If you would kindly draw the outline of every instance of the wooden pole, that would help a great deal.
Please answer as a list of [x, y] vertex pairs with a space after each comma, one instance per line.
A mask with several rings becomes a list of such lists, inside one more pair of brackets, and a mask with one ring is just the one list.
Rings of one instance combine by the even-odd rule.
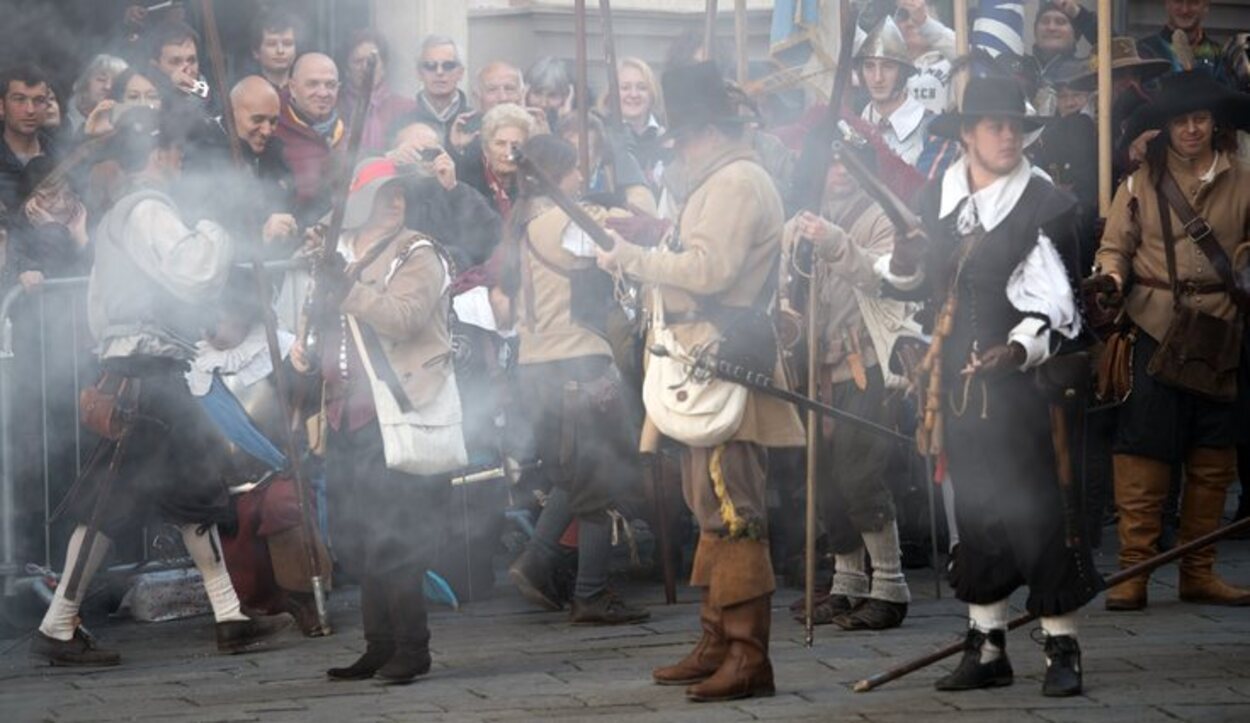
[[[309, 581], [318, 623], [318, 634], [327, 635], [331, 632], [326, 604], [326, 571], [321, 569], [321, 558], [314, 540], [318, 539], [310, 505], [311, 493], [302, 465], [302, 455], [293, 426], [297, 411], [294, 407], [290, 381], [287, 376], [279, 344], [276, 315], [269, 300], [272, 293], [257, 247], [252, 254], [251, 264], [258, 295], [264, 307], [262, 319], [278, 400], [283, 407], [284, 421], [284, 451], [296, 491], [302, 550], [308, 567]], [[222, 110], [222, 124], [228, 139], [232, 159], [236, 168], [245, 169], [241, 144], [235, 124], [229, 89], [226, 85], [224, 57], [212, 0], [201, 0], [201, 10], [210, 64]]]
[[1105, 217], [1111, 204], [1112, 196], [1112, 100], [1113, 102], [1111, 57], [1112, 17], [1112, 0], [1098, 0], [1097, 11], [1097, 44], [1098, 130], [1098, 199], [1100, 216]]
[[577, 104], [576, 110], [579, 121], [578, 146], [578, 161], [583, 181], [582, 185], [583, 193], [588, 189], [590, 181], [589, 126], [589, 107], [586, 8], [586, 0], [575, 0], [576, 66], [576, 85], [575, 92]]
[[[809, 409], [807, 415], [807, 448], [805, 477], [806, 495], [805, 520], [805, 559], [804, 642], [806, 647], [812, 647], [814, 640], [814, 616], [815, 580], [817, 568], [816, 550], [817, 496], [817, 468], [823, 418], [814, 410]], [[807, 364], [808, 396], [818, 397], [821, 331], [818, 319], [821, 279], [820, 266], [813, 247], [807, 299], [807, 339], [808, 345]]]
[[[1235, 533], [1250, 529], [1250, 517], [1224, 526], [1188, 543], [1180, 545], [1108, 577], [1105, 581], [1108, 588], [1131, 579], [1148, 574], [1160, 567], [1187, 554], [1209, 546]], [[953, 655], [962, 651], [965, 643], [961, 640], [884, 672], [873, 675], [856, 683], [853, 687], [854, 692], [867, 692]], [[1008, 624], [1008, 630], [1015, 630], [1037, 618], [1031, 612], [1011, 620]]]
[[735, 0], [734, 12], [737, 71], [737, 81], [740, 86], [745, 86], [748, 81], [748, 50], [747, 9], [746, 0]]
[[716, 18], [718, 10], [718, 0], [706, 0], [705, 9], [704, 42], [703, 44], [705, 60], [711, 61], [715, 61], [713, 46], [715, 35]]
[[953, 0], [954, 27], [956, 35], [956, 50], [958, 55], [964, 55], [969, 52], [970, 44], [970, 37], [969, 18], [967, 0]]

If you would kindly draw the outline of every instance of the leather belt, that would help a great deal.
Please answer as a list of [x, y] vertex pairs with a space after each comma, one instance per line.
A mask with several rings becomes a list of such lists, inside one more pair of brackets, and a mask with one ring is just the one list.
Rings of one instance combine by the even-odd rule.
[[[1185, 295], [1194, 295], [1226, 293], [1227, 289], [1222, 282], [1208, 282], [1202, 283], [1183, 280], [1178, 282], [1181, 293]], [[1167, 281], [1148, 278], [1138, 278], [1135, 283], [1151, 288], [1172, 291], [1172, 285]]]

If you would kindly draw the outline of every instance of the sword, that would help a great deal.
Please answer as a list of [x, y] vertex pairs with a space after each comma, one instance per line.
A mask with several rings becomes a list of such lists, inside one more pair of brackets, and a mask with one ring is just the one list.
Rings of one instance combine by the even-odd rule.
[[653, 344], [647, 350], [655, 357], [672, 357], [691, 367], [693, 372], [703, 372], [724, 380], [736, 383], [763, 394], [792, 404], [804, 411], [812, 411], [834, 419], [856, 424], [866, 430], [900, 443], [915, 444], [913, 439], [890, 428], [855, 414], [824, 403], [816, 399], [789, 390], [776, 387], [771, 376], [704, 354], [695, 357], [674, 353], [662, 344]]

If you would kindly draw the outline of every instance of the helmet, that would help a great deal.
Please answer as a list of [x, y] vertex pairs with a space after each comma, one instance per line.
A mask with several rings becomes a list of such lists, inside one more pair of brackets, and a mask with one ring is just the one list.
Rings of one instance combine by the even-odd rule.
[[880, 58], [901, 64], [904, 77], [912, 75], [917, 71], [908, 54], [906, 42], [900, 30], [892, 18], [887, 17], [862, 40], [853, 58], [856, 67], [867, 58]]

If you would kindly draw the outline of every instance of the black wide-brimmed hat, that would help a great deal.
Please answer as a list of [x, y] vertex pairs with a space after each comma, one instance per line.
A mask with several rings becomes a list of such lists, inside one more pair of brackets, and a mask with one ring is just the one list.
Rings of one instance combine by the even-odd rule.
[[739, 115], [718, 65], [712, 62], [703, 62], [696, 64], [676, 67], [663, 73], [661, 82], [668, 121], [666, 136], [678, 136], [714, 123], [744, 123], [747, 119]]
[[971, 77], [968, 82], [956, 112], [945, 112], [934, 119], [929, 128], [930, 132], [939, 136], [955, 139], [959, 139], [961, 126], [967, 122], [972, 122], [987, 117], [1002, 117], [1020, 120], [1026, 133], [1036, 130], [1045, 124], [1046, 118], [1028, 114], [1025, 96], [1019, 84], [1011, 78], [997, 77]]
[[1160, 80], [1159, 89], [1151, 101], [1136, 111], [1128, 120], [1128, 131], [1131, 138], [1145, 131], [1163, 129], [1171, 118], [1200, 111], [1210, 111], [1219, 123], [1231, 124], [1242, 129], [1250, 129], [1250, 95], [1233, 91], [1217, 81], [1204, 70], [1190, 70], [1163, 76]]

